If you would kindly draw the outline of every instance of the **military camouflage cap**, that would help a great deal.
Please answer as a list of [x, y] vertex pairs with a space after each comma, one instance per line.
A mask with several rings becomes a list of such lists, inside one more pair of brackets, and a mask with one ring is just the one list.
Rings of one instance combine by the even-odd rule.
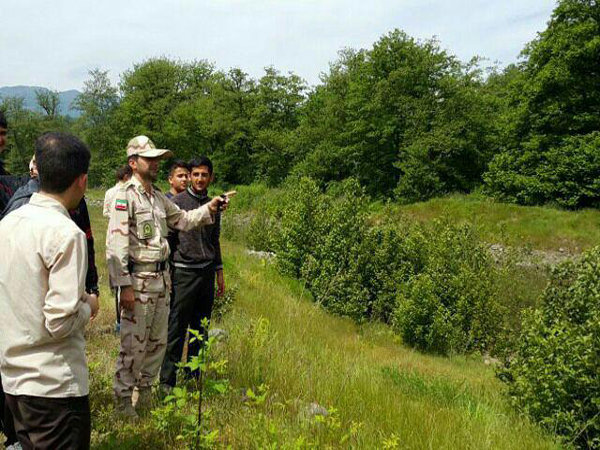
[[146, 136], [141, 135], [134, 138], [130, 140], [127, 146], [127, 157], [138, 155], [147, 158], [172, 157], [173, 155], [172, 151], [165, 149], [157, 149], [154, 143]]

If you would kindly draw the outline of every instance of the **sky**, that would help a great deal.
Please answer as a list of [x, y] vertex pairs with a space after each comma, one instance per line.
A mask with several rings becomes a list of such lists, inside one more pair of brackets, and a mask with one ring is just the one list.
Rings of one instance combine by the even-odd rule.
[[162, 56], [189, 61], [203, 59], [213, 62], [218, 69], [240, 68], [254, 77], [260, 77], [265, 67], [271, 65], [283, 72], [291, 71], [301, 76], [311, 85], [318, 84], [320, 73], [327, 72], [330, 62], [336, 61], [338, 51], [344, 48], [370, 48], [380, 37], [397, 28], [418, 39], [437, 37], [442, 47], [465, 62], [477, 54], [503, 66], [517, 61], [522, 47], [544, 29], [556, 4], [554, 0], [222, 0], [2, 0], [0, 6], [0, 86], [29, 85], [46, 87], [58, 90], [81, 89], [90, 69], [108, 70], [112, 80], [117, 84], [120, 73], [149, 58]]

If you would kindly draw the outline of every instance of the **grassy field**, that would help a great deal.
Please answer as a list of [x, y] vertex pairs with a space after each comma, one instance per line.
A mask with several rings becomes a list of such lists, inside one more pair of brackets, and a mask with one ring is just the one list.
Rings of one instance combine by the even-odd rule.
[[576, 253], [594, 246], [600, 242], [600, 211], [593, 209], [586, 209], [575, 212], [546, 207], [525, 207], [512, 204], [500, 203], [483, 196], [473, 194], [469, 195], [455, 195], [407, 205], [394, 205], [386, 209], [380, 202], [373, 205], [375, 215], [383, 213], [405, 215], [420, 221], [428, 221], [435, 218], [448, 217], [457, 222], [469, 222], [477, 226], [483, 239], [490, 243], [500, 243], [542, 250], [557, 250], [562, 248], [571, 253]]
[[[217, 431], [215, 448], [393, 448], [424, 449], [435, 448], [510, 449], [559, 448], [557, 443], [509, 409], [493, 369], [476, 356], [447, 358], [424, 355], [403, 347], [384, 325], [370, 324], [359, 326], [348, 320], [330, 316], [309, 300], [301, 283], [280, 276], [267, 262], [248, 255], [239, 244], [224, 242], [226, 281], [238, 290], [233, 308], [216, 326], [227, 330], [229, 338], [217, 345], [211, 360], [226, 362], [225, 377], [230, 385], [225, 394], [209, 396], [205, 403], [208, 412], [207, 430]], [[102, 311], [88, 331], [88, 352], [91, 371], [91, 399], [93, 414], [93, 448], [187, 448], [187, 444], [176, 437], [182, 430], [174, 426], [164, 427], [156, 417], [146, 416], [137, 424], [126, 424], [114, 419], [111, 389], [112, 376], [118, 350], [118, 339], [113, 335], [114, 308], [106, 283], [106, 270], [103, 256], [106, 222], [101, 216], [100, 193], [94, 190], [90, 194], [93, 227], [96, 239], [102, 293]], [[313, 416], [309, 411], [313, 402], [329, 410], [329, 416]], [[175, 415], [193, 410], [193, 405], [186, 404], [171, 413]]]

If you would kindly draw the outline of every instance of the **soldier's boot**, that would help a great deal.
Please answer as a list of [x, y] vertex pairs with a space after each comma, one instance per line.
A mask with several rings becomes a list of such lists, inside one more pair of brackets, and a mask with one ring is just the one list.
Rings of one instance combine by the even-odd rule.
[[138, 421], [139, 417], [134, 408], [132, 404], [131, 397], [115, 397], [115, 406], [116, 414], [120, 417], [127, 420], [134, 421]]
[[147, 387], [143, 388], [138, 388], [138, 397], [135, 409], [141, 413], [150, 410], [154, 405], [154, 398], [151, 387]]

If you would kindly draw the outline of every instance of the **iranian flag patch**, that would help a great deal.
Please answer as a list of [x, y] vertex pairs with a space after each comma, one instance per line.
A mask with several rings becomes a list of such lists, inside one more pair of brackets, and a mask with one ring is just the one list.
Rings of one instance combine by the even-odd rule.
[[117, 199], [115, 203], [115, 209], [118, 210], [124, 211], [127, 210], [128, 203], [127, 205], [127, 200], [119, 199]]

